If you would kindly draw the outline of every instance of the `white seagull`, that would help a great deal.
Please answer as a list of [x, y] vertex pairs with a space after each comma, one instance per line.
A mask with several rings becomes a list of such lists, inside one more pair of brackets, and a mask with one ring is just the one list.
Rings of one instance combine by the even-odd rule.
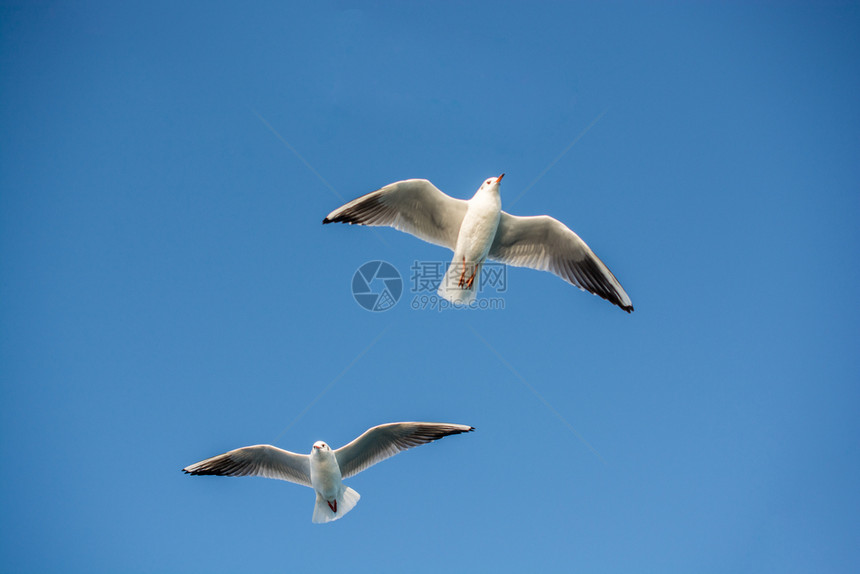
[[469, 201], [449, 197], [426, 179], [413, 179], [396, 182], [354, 200], [333, 211], [323, 220], [323, 224], [337, 222], [375, 226], [389, 226], [454, 251], [453, 260], [438, 289], [438, 294], [451, 302], [467, 305], [476, 298], [476, 279], [479, 284], [481, 267], [486, 259], [499, 261], [509, 265], [550, 271], [570, 283], [605, 299], [629, 313], [633, 311], [631, 300], [613, 274], [579, 236], [559, 221], [547, 215], [526, 217], [514, 216], [502, 211], [499, 189], [504, 174], [486, 180]]
[[350, 511], [360, 499], [360, 494], [342, 483], [342, 479], [351, 477], [375, 464], [410, 448], [431, 442], [446, 436], [473, 431], [474, 427], [464, 425], [426, 422], [400, 422], [374, 426], [343, 447], [333, 451], [324, 441], [315, 441], [310, 455], [297, 454], [269, 445], [258, 445], [239, 448], [188, 466], [182, 471], [190, 475], [258, 476], [283, 480], [314, 488], [316, 499], [312, 523], [323, 523], [337, 520]]

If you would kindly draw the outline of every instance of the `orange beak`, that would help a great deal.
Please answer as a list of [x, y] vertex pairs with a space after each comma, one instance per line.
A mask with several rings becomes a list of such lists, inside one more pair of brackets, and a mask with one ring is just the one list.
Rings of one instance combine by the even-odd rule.
[[497, 179], [497, 184], [500, 183], [505, 174], [503, 172]]

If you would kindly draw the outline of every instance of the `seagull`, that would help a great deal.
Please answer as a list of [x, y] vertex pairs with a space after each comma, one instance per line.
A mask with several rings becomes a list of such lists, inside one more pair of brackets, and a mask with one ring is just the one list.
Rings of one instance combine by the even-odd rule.
[[342, 484], [342, 479], [351, 477], [381, 461], [410, 448], [431, 442], [446, 436], [473, 431], [474, 427], [465, 425], [427, 422], [397, 422], [372, 427], [348, 444], [333, 451], [326, 442], [320, 441], [314, 442], [310, 455], [297, 454], [269, 445], [258, 445], [239, 448], [188, 466], [182, 470], [189, 475], [258, 476], [283, 480], [313, 488], [316, 494], [312, 523], [325, 523], [339, 519], [355, 507], [360, 498], [358, 492]]
[[454, 251], [453, 259], [438, 289], [438, 295], [456, 304], [467, 305], [474, 301], [483, 263], [488, 259], [519, 267], [525, 267], [552, 272], [568, 282], [603, 298], [629, 313], [633, 311], [631, 300], [613, 274], [580, 237], [561, 222], [547, 215], [526, 217], [515, 216], [502, 211], [499, 189], [504, 174], [486, 179], [469, 201], [449, 197], [426, 179], [411, 179], [392, 183], [352, 201], [333, 211], [323, 220], [323, 224], [338, 222], [374, 226], [389, 226], [434, 244], [446, 247]]

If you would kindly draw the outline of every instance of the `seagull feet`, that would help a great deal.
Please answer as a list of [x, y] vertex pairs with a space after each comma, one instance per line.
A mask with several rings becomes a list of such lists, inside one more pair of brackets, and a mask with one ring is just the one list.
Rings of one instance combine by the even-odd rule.
[[465, 256], [463, 256], [463, 270], [461, 274], [459, 279], [458, 284], [459, 287], [463, 287], [465, 285], [466, 263]]
[[327, 501], [327, 503], [331, 510], [335, 513], [337, 512], [337, 502], [336, 498], [333, 502]]
[[477, 266], [476, 269], [466, 283], [466, 288], [468, 289], [472, 289], [473, 285], [476, 276], [477, 270]]

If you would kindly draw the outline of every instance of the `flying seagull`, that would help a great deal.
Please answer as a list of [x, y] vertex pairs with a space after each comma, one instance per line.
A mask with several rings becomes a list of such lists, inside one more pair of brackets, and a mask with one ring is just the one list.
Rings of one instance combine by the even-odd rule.
[[269, 445], [258, 445], [239, 448], [188, 466], [182, 471], [191, 475], [258, 476], [283, 480], [313, 488], [317, 494], [312, 523], [323, 523], [337, 520], [350, 511], [360, 499], [360, 494], [342, 483], [342, 479], [351, 477], [379, 462], [407, 449], [434, 441], [446, 436], [473, 431], [474, 427], [464, 425], [426, 422], [397, 422], [372, 427], [350, 443], [334, 451], [324, 441], [314, 442], [310, 455], [297, 454]]
[[389, 226], [427, 241], [454, 250], [454, 257], [438, 289], [438, 294], [451, 302], [467, 305], [475, 299], [482, 264], [488, 259], [514, 266], [550, 271], [568, 282], [603, 298], [629, 313], [633, 311], [631, 300], [613, 274], [579, 236], [559, 221], [547, 215], [526, 217], [511, 215], [501, 210], [499, 189], [504, 174], [485, 181], [469, 201], [449, 197], [426, 179], [413, 179], [396, 182], [354, 200], [333, 211], [323, 220], [323, 224], [338, 222], [375, 226]]

